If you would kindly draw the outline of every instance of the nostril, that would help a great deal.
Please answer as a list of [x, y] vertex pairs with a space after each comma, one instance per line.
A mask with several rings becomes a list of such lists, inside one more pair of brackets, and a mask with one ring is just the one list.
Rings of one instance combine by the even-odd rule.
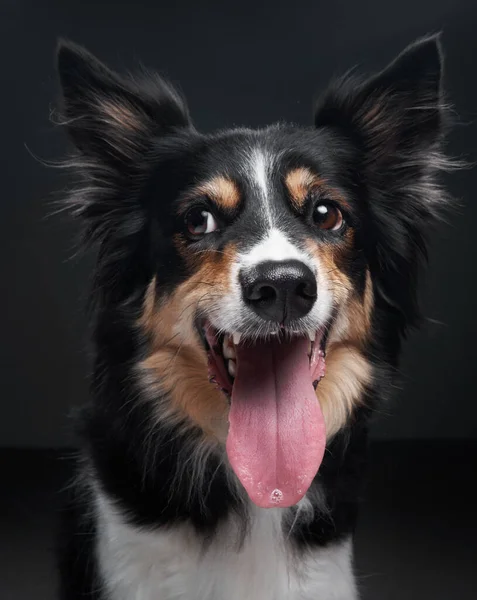
[[275, 299], [277, 295], [276, 291], [273, 287], [266, 285], [264, 285], [259, 288], [258, 293], [258, 297], [255, 299], [262, 301], [271, 301]]
[[305, 282], [300, 282], [296, 289], [296, 294], [302, 298], [311, 299], [316, 299], [317, 295], [317, 291], [316, 284], [313, 282], [303, 281]]
[[245, 296], [248, 301], [255, 302], [265, 301], [270, 300], [270, 301], [275, 299], [277, 294], [275, 289], [272, 286], [261, 283], [256, 283], [256, 284], [247, 286], [245, 292]]

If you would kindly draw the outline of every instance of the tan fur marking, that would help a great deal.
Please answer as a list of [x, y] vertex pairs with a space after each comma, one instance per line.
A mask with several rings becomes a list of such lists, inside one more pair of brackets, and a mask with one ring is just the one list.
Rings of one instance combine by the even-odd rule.
[[144, 297], [143, 308], [143, 312], [141, 316], [139, 321], [139, 325], [148, 333], [152, 333], [154, 328], [153, 318], [156, 298], [155, 295], [156, 281], [156, 277], [155, 275], [149, 284]]
[[285, 183], [288, 189], [293, 206], [298, 210], [302, 208], [312, 188], [323, 184], [323, 181], [306, 168], [301, 167], [289, 171], [285, 179]]
[[363, 121], [366, 125], [371, 127], [374, 126], [375, 121], [381, 117], [382, 113], [382, 105], [378, 102], [374, 103], [376, 104], [372, 104], [371, 108], [363, 115]]
[[329, 186], [324, 179], [313, 173], [308, 169], [304, 167], [299, 167], [288, 172], [285, 180], [285, 184], [288, 190], [293, 207], [297, 210], [301, 210], [308, 196], [314, 191], [321, 192], [324, 198], [326, 197], [332, 199], [346, 207], [348, 203], [337, 190]]
[[176, 417], [185, 416], [189, 418], [192, 424], [198, 425], [209, 436], [214, 436], [217, 440], [225, 441], [226, 431], [227, 404], [223, 394], [208, 381], [207, 374], [207, 363], [201, 355], [201, 351], [198, 347], [181, 348], [175, 345], [158, 350], [141, 363], [141, 369], [153, 377], [149, 380], [151, 391], [164, 393], [169, 395], [173, 404], [168, 411], [161, 408], [161, 418], [168, 416], [172, 419]]
[[369, 338], [371, 331], [371, 316], [373, 304], [373, 295], [371, 278], [368, 270], [366, 276], [366, 285], [363, 299], [359, 299], [355, 297], [348, 303], [347, 311], [349, 316], [349, 334], [348, 339], [357, 345], [363, 347], [365, 343]]
[[352, 283], [346, 274], [340, 270], [340, 265], [345, 249], [323, 244], [319, 246], [311, 241], [309, 247], [323, 267], [323, 275], [332, 292], [335, 305], [339, 307], [337, 317], [329, 336], [326, 363], [326, 375], [317, 387], [317, 395], [324, 414], [328, 440], [345, 425], [354, 407], [360, 403], [364, 388], [370, 381], [372, 368], [369, 362], [362, 354], [362, 350], [370, 335], [373, 300], [372, 281], [367, 271], [364, 298], [357, 298], [353, 292]]
[[198, 307], [213, 309], [217, 304], [218, 297], [226, 293], [229, 285], [228, 273], [235, 258], [234, 247], [230, 247], [224, 252], [219, 254], [212, 252], [201, 257], [201, 268], [191, 277], [177, 288], [169, 298], [162, 300], [155, 297], [155, 280], [151, 282], [145, 295], [143, 313], [138, 324], [150, 337], [150, 354], [139, 366], [143, 382], [154, 398], [161, 393], [166, 394], [170, 400], [167, 406], [163, 404], [157, 408], [161, 411], [161, 417], [168, 416], [172, 419], [187, 417], [193, 423], [200, 426], [205, 433], [224, 442], [226, 434], [228, 405], [224, 395], [208, 381], [207, 358], [194, 326], [194, 321]]
[[342, 307], [339, 312], [329, 337], [330, 343], [335, 342], [341, 342], [345, 341], [354, 345], [359, 348], [363, 348], [370, 337], [371, 333], [371, 322], [372, 310], [374, 303], [371, 276], [367, 270], [366, 279], [365, 290], [363, 298], [359, 298], [355, 295], [350, 296], [349, 300]]
[[316, 393], [323, 412], [328, 440], [332, 438], [346, 423], [355, 406], [360, 403], [364, 389], [371, 379], [371, 367], [369, 363], [356, 347], [345, 344], [335, 344], [328, 348], [326, 363], [326, 376], [319, 382]]
[[370, 271], [368, 269], [366, 272], [366, 277], [364, 297], [364, 302], [363, 304], [366, 317], [366, 323], [369, 328], [371, 324], [371, 318], [372, 312], [374, 305], [374, 296], [372, 280]]
[[308, 247], [310, 252], [322, 266], [324, 279], [331, 287], [334, 302], [339, 305], [344, 305], [352, 290], [352, 286], [350, 281], [346, 274], [340, 270], [338, 263], [339, 255], [343, 250], [330, 244], [318, 244], [313, 241], [308, 241]]
[[236, 184], [229, 179], [223, 176], [217, 176], [212, 179], [199, 185], [191, 195], [206, 195], [221, 208], [227, 210], [232, 210], [236, 208], [240, 201], [240, 193]]
[[368, 132], [372, 131], [377, 132], [384, 133], [388, 131], [391, 138], [394, 131], [393, 123], [389, 116], [389, 108], [391, 101], [392, 103], [391, 96], [388, 92], [371, 97], [360, 112], [359, 117], [364, 126], [368, 128]]
[[138, 111], [129, 106], [106, 99], [101, 99], [100, 104], [101, 111], [103, 112], [112, 123], [116, 124], [122, 128], [134, 132], [140, 131], [144, 128], [142, 122], [138, 117]]

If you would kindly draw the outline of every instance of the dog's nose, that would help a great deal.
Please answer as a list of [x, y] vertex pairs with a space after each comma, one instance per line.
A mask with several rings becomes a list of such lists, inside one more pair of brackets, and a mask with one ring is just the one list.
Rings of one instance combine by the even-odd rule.
[[308, 266], [297, 260], [290, 260], [286, 261], [268, 261], [260, 263], [240, 273], [240, 280], [244, 300], [256, 314], [265, 320], [285, 323], [304, 316], [310, 311], [314, 304], [317, 296], [316, 278]]

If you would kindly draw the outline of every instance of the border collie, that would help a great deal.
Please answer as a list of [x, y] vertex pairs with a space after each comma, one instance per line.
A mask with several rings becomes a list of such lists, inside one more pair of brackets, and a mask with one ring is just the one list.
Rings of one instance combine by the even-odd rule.
[[114, 73], [81, 47], [61, 41], [57, 57], [63, 96], [62, 122], [76, 148], [69, 163], [77, 177], [68, 204], [84, 225], [84, 241], [98, 247], [92, 290], [95, 353], [91, 404], [80, 413], [82, 448], [65, 511], [63, 544], [60, 555], [62, 600], [351, 600], [359, 597], [353, 573], [352, 542], [365, 459], [367, 423], [374, 407], [386, 398], [393, 381], [404, 332], [417, 320], [416, 279], [428, 229], [447, 201], [437, 176], [449, 163], [442, 152], [445, 115], [441, 84], [440, 40], [435, 35], [412, 44], [384, 70], [369, 78], [344, 77], [330, 86], [316, 106], [313, 126], [275, 125], [256, 130], [241, 128], [205, 134], [196, 131], [183, 98], [168, 82], [152, 73], [124, 77]]

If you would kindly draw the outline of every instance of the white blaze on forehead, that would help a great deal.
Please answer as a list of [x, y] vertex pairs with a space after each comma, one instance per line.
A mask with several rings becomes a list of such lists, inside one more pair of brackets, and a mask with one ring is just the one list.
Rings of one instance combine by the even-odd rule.
[[266, 237], [258, 243], [247, 253], [240, 255], [238, 261], [241, 267], [252, 267], [262, 262], [269, 261], [299, 260], [308, 266], [314, 272], [316, 272], [316, 266], [312, 258], [306, 253], [300, 249], [288, 239], [285, 233], [276, 228], [272, 228], [267, 233]]
[[273, 167], [274, 159], [273, 155], [262, 149], [258, 148], [254, 148], [249, 155], [247, 169], [247, 175], [253, 187], [258, 193], [259, 200], [262, 206], [265, 217], [270, 227], [273, 225], [273, 218], [271, 206], [272, 199], [271, 194], [270, 176]]

